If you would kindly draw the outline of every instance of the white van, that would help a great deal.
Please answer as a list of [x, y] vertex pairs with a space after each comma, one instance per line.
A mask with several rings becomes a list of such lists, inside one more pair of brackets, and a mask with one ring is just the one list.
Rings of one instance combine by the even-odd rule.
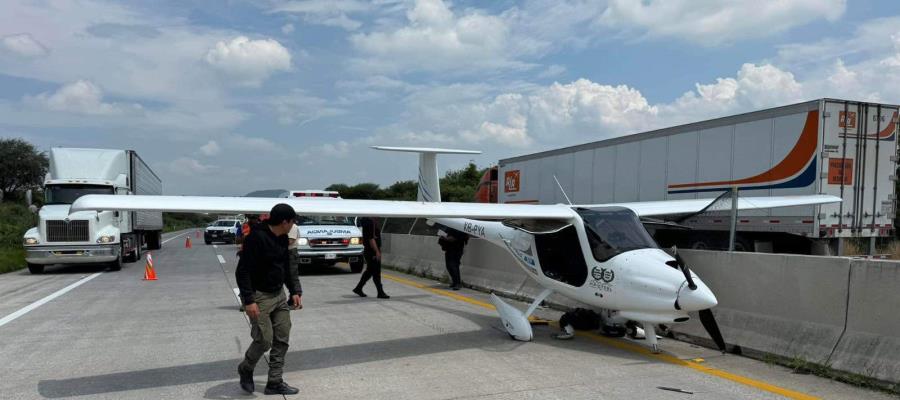
[[[347, 262], [353, 272], [361, 272], [363, 268], [363, 254], [362, 233], [360, 228], [355, 225], [355, 218], [336, 216], [310, 216], [298, 215], [297, 222], [299, 233], [298, 240], [299, 244], [298, 251], [301, 267], [320, 265], [334, 265], [338, 262]], [[342, 201], [337, 191], [311, 190], [294, 190], [286, 193], [283, 197], [318, 199], [322, 201]]]

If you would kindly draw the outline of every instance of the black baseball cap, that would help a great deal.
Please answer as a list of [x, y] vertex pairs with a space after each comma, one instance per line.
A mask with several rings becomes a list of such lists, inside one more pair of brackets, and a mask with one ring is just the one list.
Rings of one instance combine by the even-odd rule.
[[276, 225], [280, 224], [285, 221], [293, 221], [296, 217], [296, 213], [294, 209], [288, 204], [281, 203], [274, 206], [269, 213], [269, 218], [265, 221], [270, 225]]

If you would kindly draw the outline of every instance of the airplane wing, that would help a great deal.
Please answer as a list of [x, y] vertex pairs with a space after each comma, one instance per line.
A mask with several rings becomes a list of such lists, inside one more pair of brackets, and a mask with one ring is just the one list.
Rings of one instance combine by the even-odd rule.
[[[615, 203], [592, 205], [576, 205], [571, 207], [582, 207], [587, 208], [617, 206], [629, 208], [635, 212], [639, 217], [670, 216], [693, 214], [711, 210], [706, 210], [718, 199], [696, 199], [619, 203]], [[739, 197], [738, 202], [738, 211], [798, 206], [826, 204], [840, 202], [841, 198], [829, 195], [799, 195], [794, 196], [748, 197]], [[730, 200], [726, 199], [726, 207], [714, 211], [730, 211]]]
[[291, 205], [298, 214], [313, 216], [373, 216], [407, 218], [441, 218], [506, 219], [514, 218], [531, 219], [572, 219], [576, 214], [569, 206], [559, 205], [516, 205], [473, 203], [397, 201], [377, 200], [315, 200], [290, 198], [212, 197], [204, 196], [87, 195], [79, 198], [73, 203], [70, 212], [89, 210], [183, 212], [198, 213], [248, 213], [257, 214], [269, 212], [274, 205], [284, 203]]
[[[715, 199], [698, 199], [583, 205], [544, 205], [426, 202], [371, 200], [344, 200], [320, 201], [305, 199], [281, 198], [219, 197], [201, 196], [87, 195], [79, 198], [73, 203], [70, 212], [89, 210], [180, 212], [201, 213], [268, 213], [275, 204], [286, 203], [292, 206], [298, 214], [314, 216], [373, 216], [411, 218], [461, 218], [502, 220], [507, 219], [536, 219], [569, 220], [575, 217], [574, 207], [591, 208], [616, 206], [630, 208], [639, 216], [685, 215], [705, 211]], [[739, 210], [747, 210], [832, 203], [841, 201], [839, 197], [824, 195], [802, 196], [744, 197], [739, 199]]]

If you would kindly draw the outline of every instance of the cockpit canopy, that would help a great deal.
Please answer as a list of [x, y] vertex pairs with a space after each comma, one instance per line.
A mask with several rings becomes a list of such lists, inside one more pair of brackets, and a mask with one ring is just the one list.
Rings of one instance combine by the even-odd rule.
[[646, 230], [635, 213], [630, 209], [622, 207], [599, 207], [597, 208], [576, 208], [575, 210], [580, 216], [584, 222], [593, 257], [598, 261], [605, 261], [618, 254], [633, 250], [645, 248], [657, 248], [658, 246]]

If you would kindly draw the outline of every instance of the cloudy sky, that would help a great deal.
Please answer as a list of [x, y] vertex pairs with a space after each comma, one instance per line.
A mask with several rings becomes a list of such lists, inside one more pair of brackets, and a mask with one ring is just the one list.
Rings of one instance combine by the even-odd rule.
[[457, 168], [471, 159], [483, 166], [507, 157], [724, 115], [822, 97], [830, 97], [900, 103], [900, 10], [895, 1], [793, 0], [542, 1], [340, 0], [212, 0], [204, 1], [2, 0], [0, 11], [0, 137], [22, 137], [45, 149], [55, 146], [135, 148], [163, 178], [167, 194], [240, 194], [264, 188], [321, 188], [335, 182], [389, 184], [397, 180], [415, 178], [416, 160], [412, 155], [378, 153], [370, 145], [407, 145], [481, 149], [483, 156], [443, 158], [442, 168]]

